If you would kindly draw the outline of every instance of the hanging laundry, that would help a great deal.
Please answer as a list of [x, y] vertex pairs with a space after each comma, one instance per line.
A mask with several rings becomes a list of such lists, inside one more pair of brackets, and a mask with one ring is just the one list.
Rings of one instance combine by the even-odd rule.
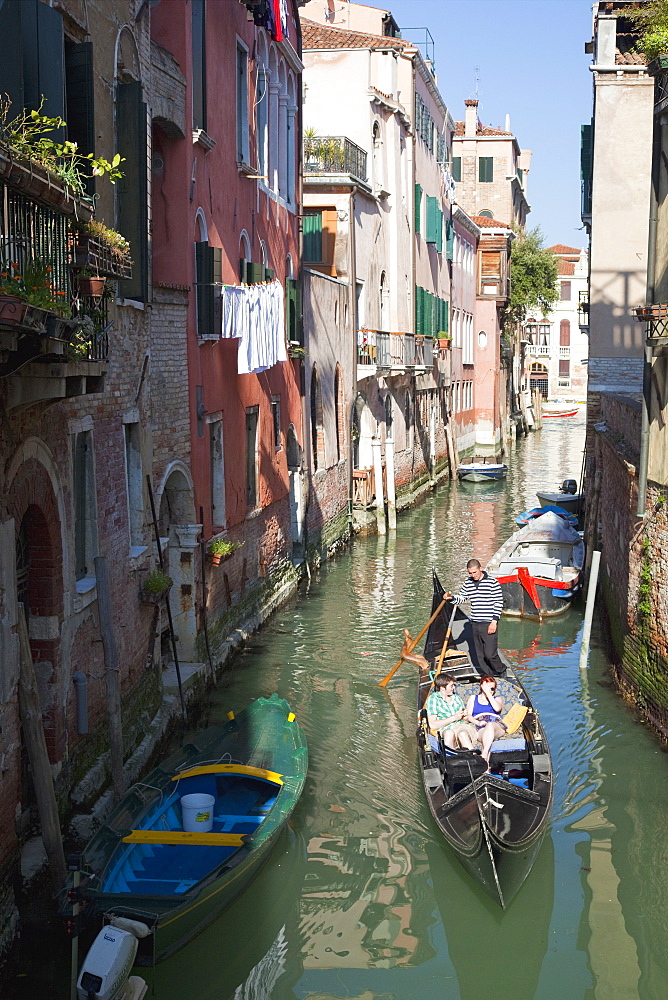
[[238, 352], [238, 375], [264, 371], [276, 364], [287, 361], [284, 321], [284, 290], [279, 280], [265, 283], [243, 286], [223, 286], [221, 293], [223, 299], [221, 336], [225, 338], [235, 338], [239, 339]]

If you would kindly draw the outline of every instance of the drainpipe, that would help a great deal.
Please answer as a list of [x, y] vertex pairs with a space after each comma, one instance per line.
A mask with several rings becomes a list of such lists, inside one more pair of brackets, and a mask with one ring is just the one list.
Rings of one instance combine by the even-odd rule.
[[73, 675], [73, 681], [75, 685], [77, 733], [81, 735], [88, 733], [87, 679], [86, 675], [80, 671], [76, 671]]
[[[644, 346], [643, 377], [643, 391], [640, 452], [638, 471], [638, 494], [637, 517], [644, 517], [646, 510], [646, 502], [649, 456], [649, 437], [651, 402], [651, 386], [653, 347], [646, 338]], [[652, 179], [650, 201], [647, 266], [647, 286], [646, 299], [647, 303], [653, 303], [655, 292], [655, 271], [659, 176], [662, 124], [655, 118], [654, 126], [652, 160]]]

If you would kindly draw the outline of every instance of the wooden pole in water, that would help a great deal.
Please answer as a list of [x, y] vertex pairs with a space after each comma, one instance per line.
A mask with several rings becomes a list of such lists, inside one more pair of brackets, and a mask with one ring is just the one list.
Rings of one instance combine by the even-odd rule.
[[104, 656], [105, 670], [106, 702], [110, 736], [111, 760], [111, 772], [115, 801], [119, 801], [126, 788], [123, 766], [123, 748], [118, 654], [114, 634], [111, 606], [108, 567], [106, 557], [96, 555], [94, 562], [97, 585], [99, 617]]
[[59, 891], [66, 879], [66, 868], [55, 792], [44, 732], [37, 685], [23, 604], [19, 604], [18, 625], [20, 671], [19, 676], [19, 705], [20, 717], [32, 773], [44, 845], [54, 886]]
[[580, 669], [585, 669], [587, 664], [592, 623], [601, 552], [596, 549], [592, 554], [592, 559], [589, 578], [583, 632], [580, 655], [579, 665]]

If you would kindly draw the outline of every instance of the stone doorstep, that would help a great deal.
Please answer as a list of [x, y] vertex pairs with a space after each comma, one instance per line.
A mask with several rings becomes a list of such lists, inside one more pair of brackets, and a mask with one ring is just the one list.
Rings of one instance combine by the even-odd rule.
[[[201, 676], [206, 681], [209, 670], [208, 664], [201, 662], [180, 662], [179, 664], [181, 679], [181, 683], [184, 693], [195, 685], [197, 678]], [[163, 692], [178, 697], [179, 691], [179, 687], [176, 668], [173, 662], [169, 666], [162, 671]]]

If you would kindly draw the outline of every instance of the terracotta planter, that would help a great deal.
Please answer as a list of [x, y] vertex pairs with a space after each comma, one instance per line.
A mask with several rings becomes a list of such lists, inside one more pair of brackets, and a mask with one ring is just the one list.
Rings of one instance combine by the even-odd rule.
[[219, 553], [211, 553], [211, 561], [213, 566], [219, 566], [223, 556]]
[[0, 326], [15, 326], [42, 334], [46, 332], [47, 323], [50, 316], [54, 315], [41, 308], [31, 305], [19, 297], [11, 295], [0, 295]]
[[104, 293], [106, 278], [97, 276], [93, 277], [80, 277], [77, 280], [78, 294], [83, 297], [101, 297]]

